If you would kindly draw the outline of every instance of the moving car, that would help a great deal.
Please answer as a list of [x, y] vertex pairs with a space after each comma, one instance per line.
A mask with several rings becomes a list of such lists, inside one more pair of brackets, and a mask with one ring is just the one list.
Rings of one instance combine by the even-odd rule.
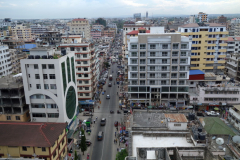
[[85, 112], [83, 112], [83, 116], [92, 116], [93, 114], [91, 112], [87, 111]]
[[108, 95], [107, 94], [106, 99], [110, 99], [110, 95]]
[[100, 122], [101, 127], [102, 126], [105, 126], [106, 122], [106, 118], [102, 118]]
[[98, 141], [101, 141], [103, 138], [103, 131], [99, 131], [98, 136]]
[[[88, 147], [93, 143], [88, 139], [87, 138], [85, 142]], [[81, 142], [81, 139], [80, 138], [77, 142], [77, 146], [78, 144], [80, 147]]]
[[109, 82], [108, 87], [111, 87], [112, 85], [112, 83], [110, 83]]

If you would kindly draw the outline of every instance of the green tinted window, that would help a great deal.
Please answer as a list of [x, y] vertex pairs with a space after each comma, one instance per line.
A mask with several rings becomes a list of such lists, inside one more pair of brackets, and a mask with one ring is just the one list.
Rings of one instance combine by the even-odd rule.
[[72, 73], [72, 77], [74, 84], [75, 82], [75, 67], [74, 63], [75, 65], [74, 58], [75, 57], [71, 57], [71, 61]]
[[65, 62], [63, 62], [61, 63], [62, 71], [63, 85], [64, 93], [65, 93], [67, 85], [66, 79], [66, 75]]
[[68, 56], [67, 61], [67, 68], [68, 80], [68, 84], [71, 80], [71, 76], [70, 67], [70, 61]]

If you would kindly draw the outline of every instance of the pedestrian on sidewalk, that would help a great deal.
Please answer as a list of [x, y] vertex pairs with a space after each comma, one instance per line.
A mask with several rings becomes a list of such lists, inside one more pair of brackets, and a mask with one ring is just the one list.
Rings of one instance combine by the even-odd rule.
[[117, 149], [117, 153], [119, 151], [118, 147]]
[[95, 121], [94, 119], [94, 123], [95, 125]]
[[117, 137], [116, 139], [116, 144], [117, 142]]
[[115, 138], [116, 136], [116, 131], [115, 133]]
[[115, 138], [114, 140], [114, 145], [115, 143]]

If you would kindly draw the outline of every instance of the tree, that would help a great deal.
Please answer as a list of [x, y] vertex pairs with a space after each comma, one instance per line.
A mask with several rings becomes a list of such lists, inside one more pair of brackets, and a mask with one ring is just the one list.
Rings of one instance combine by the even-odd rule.
[[75, 155], [74, 160], [78, 160], [77, 150], [76, 152], [75, 150]]
[[110, 67], [110, 64], [108, 62], [104, 62], [104, 67], [106, 68]]
[[122, 59], [122, 55], [120, 55], [118, 57], [120, 61]]
[[96, 24], [100, 24], [105, 26], [106, 28], [106, 20], [105, 20], [102, 18], [98, 18], [95, 22]]
[[83, 129], [81, 130], [82, 134], [81, 139], [80, 148], [83, 153], [84, 156], [84, 151], [88, 150], [87, 149], [86, 140], [85, 134]]
[[125, 160], [125, 157], [129, 156], [128, 155], [127, 151], [128, 150], [125, 149], [121, 150], [121, 152], [118, 152], [116, 156], [116, 160]]

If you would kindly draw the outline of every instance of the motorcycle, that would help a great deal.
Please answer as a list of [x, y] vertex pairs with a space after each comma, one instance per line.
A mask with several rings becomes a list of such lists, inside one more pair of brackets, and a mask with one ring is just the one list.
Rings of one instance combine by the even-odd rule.
[[122, 114], [121, 113], [118, 109], [117, 112], [118, 114]]
[[110, 113], [113, 114], [115, 112], [111, 110], [110, 109]]

